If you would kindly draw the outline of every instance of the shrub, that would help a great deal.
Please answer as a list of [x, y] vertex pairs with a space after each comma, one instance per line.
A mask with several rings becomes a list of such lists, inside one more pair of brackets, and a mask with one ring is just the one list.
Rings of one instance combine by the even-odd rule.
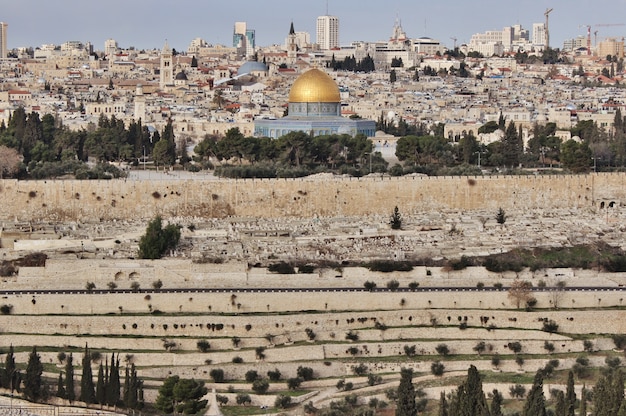
[[11, 314], [13, 307], [12, 305], [2, 304], [4, 305], [0, 306], [0, 313], [4, 314], [5, 315]]
[[236, 401], [238, 405], [244, 405], [244, 406], [251, 403], [251, 399], [249, 395], [245, 393], [238, 393], [236, 396]]
[[347, 333], [346, 332], [345, 338], [348, 340], [354, 341], [358, 341], [359, 337], [357, 333], [351, 330]]
[[592, 341], [588, 340], [584, 340], [583, 343], [583, 348], [585, 352], [589, 352], [589, 353], [593, 352], [593, 350], [594, 346]]
[[271, 370], [267, 372], [268, 377], [270, 380], [271, 381], [279, 381], [281, 377], [281, 372], [277, 369], [273, 370]]
[[615, 334], [611, 337], [617, 349], [621, 350], [625, 348], [626, 348], [626, 334]]
[[413, 267], [410, 262], [398, 261], [376, 260], [364, 265], [371, 271], [387, 273], [397, 271], [412, 271]]
[[310, 328], [306, 328], [305, 330], [306, 336], [307, 334], [308, 339], [312, 341], [315, 340], [316, 336], [315, 332]]
[[2, 263], [0, 263], [0, 277], [9, 277], [14, 275], [17, 273], [17, 269], [15, 267], [11, 262], [7, 261], [2, 261]]
[[268, 271], [275, 273], [282, 274], [295, 274], [295, 270], [293, 266], [288, 263], [284, 262], [280, 262], [278, 263], [274, 263], [270, 265], [269, 264]]
[[394, 279], [395, 280], [391, 280], [388, 282], [387, 283], [386, 287], [392, 291], [394, 291], [398, 289], [400, 285], [398, 281]]
[[516, 342], [509, 342], [507, 345], [507, 346], [510, 350], [516, 354], [522, 351], [522, 346], [520, 342], [514, 341]]
[[553, 333], [557, 332], [559, 326], [555, 321], [551, 320], [545, 321], [544, 319], [542, 330], [546, 332]]
[[448, 346], [445, 344], [438, 344], [435, 349], [438, 354], [444, 356], [450, 355], [449, 354], [450, 352]]
[[548, 353], [552, 353], [555, 351], [555, 347], [553, 343], [547, 341], [547, 340], [545, 341], [544, 342], [544, 348]]
[[159, 279], [157, 280], [152, 282], [152, 287], [156, 290], [161, 289], [163, 286], [163, 284], [161, 280]]
[[225, 380], [224, 371], [221, 369], [211, 369], [209, 373], [210, 377], [212, 378], [215, 383], [223, 383]]
[[436, 376], [442, 376], [444, 372], [445, 366], [440, 361], [436, 361], [431, 364], [431, 373]]
[[523, 385], [519, 384], [515, 384], [515, 385], [510, 386], [509, 391], [511, 397], [519, 399], [525, 398], [524, 397], [526, 393], [526, 389]]
[[130, 286], [131, 290], [136, 291], [138, 291], [140, 288], [140, 283], [136, 281], [133, 281]]
[[206, 340], [201, 340], [197, 341], [197, 349], [204, 353], [208, 352], [210, 348], [210, 343]]
[[501, 361], [499, 356], [500, 355], [496, 354], [491, 358], [491, 363], [493, 367], [498, 368], [500, 364]]
[[227, 404], [229, 399], [228, 398], [227, 396], [217, 394], [216, 397], [217, 402], [221, 405], [223, 406]]
[[390, 218], [390, 223], [391, 229], [396, 230], [400, 230], [402, 227], [402, 217], [399, 211], [399, 210], [398, 206], [395, 206], [392, 214]]
[[415, 290], [419, 287], [419, 283], [414, 281], [413, 281], [408, 284], [408, 288], [411, 290]]
[[403, 350], [404, 348], [405, 355], [408, 357], [413, 357], [416, 353], [416, 346], [414, 345], [410, 346], [408, 345], [404, 345]]
[[382, 381], [382, 377], [378, 375], [372, 374], [368, 374], [368, 384], [369, 386], [373, 386], [381, 383]]
[[255, 354], [257, 359], [261, 360], [265, 359], [265, 355], [264, 350], [265, 352], [265, 347], [257, 347], [255, 350]]
[[279, 408], [284, 409], [290, 406], [292, 400], [290, 396], [284, 394], [280, 394], [276, 397], [274, 405]]
[[87, 282], [85, 286], [86, 290], [91, 292], [92, 291], [96, 288], [96, 286], [94, 282]]
[[305, 274], [310, 274], [314, 273], [315, 269], [315, 267], [314, 265], [306, 264], [298, 267], [298, 273]]
[[305, 381], [308, 381], [313, 379], [314, 375], [313, 369], [309, 367], [298, 366], [297, 371], [297, 376], [301, 378]]
[[357, 366], [353, 366], [352, 369], [355, 375], [361, 376], [367, 373], [368, 372], [368, 368], [365, 364], [361, 363]]
[[483, 353], [481, 352], [484, 352], [486, 348], [486, 343], [483, 341], [479, 341], [473, 348], [473, 350], [477, 352], [479, 355]]
[[366, 290], [373, 291], [376, 287], [377, 286], [375, 282], [371, 281], [367, 281], [364, 283], [364, 287]]
[[255, 373], [254, 375], [258, 377], [250, 381], [252, 381], [252, 391], [253, 391], [257, 394], [265, 394], [270, 387], [270, 382], [265, 379], [261, 378], [257, 378], [259, 377]]
[[239, 356], [236, 356], [232, 358], [232, 363], [234, 363], [238, 364], [243, 363], [243, 358]]
[[297, 390], [300, 386], [303, 380], [300, 378], [298, 377], [294, 377], [296, 378], [289, 378], [287, 381], [287, 385], [289, 390]]

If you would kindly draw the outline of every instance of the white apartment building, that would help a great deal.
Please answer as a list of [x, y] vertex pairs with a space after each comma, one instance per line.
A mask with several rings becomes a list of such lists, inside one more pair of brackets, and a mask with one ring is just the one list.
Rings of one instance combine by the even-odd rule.
[[0, 59], [2, 58], [6, 58], [8, 54], [7, 40], [7, 36], [8, 24], [4, 22], [0, 22]]
[[316, 36], [316, 41], [321, 50], [329, 50], [339, 47], [339, 21], [338, 17], [326, 15], [317, 17]]
[[545, 47], [546, 43], [546, 28], [544, 23], [534, 23], [532, 29], [532, 42], [535, 47]]
[[[310, 33], [301, 31], [296, 31], [295, 34], [295, 43], [299, 50], [300, 49], [304, 49], [310, 46], [311, 42], [310, 41]], [[290, 41], [290, 37], [288, 36], [285, 40], [284, 46], [285, 50], [288, 50], [288, 48]]]

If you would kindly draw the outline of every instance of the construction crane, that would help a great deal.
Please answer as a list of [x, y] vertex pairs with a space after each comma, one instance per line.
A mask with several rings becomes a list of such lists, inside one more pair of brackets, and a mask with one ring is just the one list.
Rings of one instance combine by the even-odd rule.
[[553, 10], [553, 8], [547, 8], [544, 14], [545, 16], [545, 31], [546, 45], [546, 49], [549, 49], [549, 15]]
[[450, 37], [451, 41], [452, 39], [454, 43], [454, 47], [453, 50], [456, 50], [457, 44], [457, 39], [458, 41], [457, 37]]

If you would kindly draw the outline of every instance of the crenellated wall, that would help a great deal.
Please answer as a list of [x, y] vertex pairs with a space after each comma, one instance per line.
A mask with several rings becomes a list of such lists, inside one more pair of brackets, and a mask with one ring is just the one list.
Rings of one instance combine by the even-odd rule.
[[603, 174], [548, 176], [428, 177], [322, 179], [318, 178], [255, 180], [159, 180], [137, 181], [126, 180], [94, 181], [59, 180], [33, 181], [0, 180], [0, 220], [37, 221], [95, 221], [117, 219], [149, 219], [160, 213], [163, 217], [179, 216], [216, 217], [234, 216], [271, 218], [329, 216], [354, 216], [376, 214], [387, 214], [397, 205], [403, 213], [412, 213], [445, 210], [505, 209], [510, 210], [568, 207], [573, 209], [598, 206], [602, 203], [626, 201], [626, 173]]

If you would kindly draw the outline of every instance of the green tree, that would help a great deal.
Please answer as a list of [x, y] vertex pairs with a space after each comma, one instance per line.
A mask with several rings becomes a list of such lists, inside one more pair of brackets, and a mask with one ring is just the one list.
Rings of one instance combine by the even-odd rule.
[[412, 381], [413, 377], [413, 370], [409, 368], [401, 368], [401, 379], [397, 391], [397, 406], [395, 414], [397, 416], [414, 416], [417, 414], [416, 397], [415, 389]]
[[258, 379], [254, 380], [252, 385], [252, 389], [256, 394], [260, 394], [260, 395], [264, 394], [268, 391], [269, 387], [269, 381], [266, 379]]
[[395, 206], [392, 214], [390, 220], [391, 229], [398, 230], [402, 228], [402, 217], [399, 211], [399, 210], [398, 206]]
[[75, 392], [74, 375], [73, 360], [73, 356], [71, 352], [66, 358], [65, 369], [66, 376], [65, 381], [65, 388], [66, 398], [72, 403], [76, 397]]
[[536, 374], [534, 379], [533, 384], [528, 394], [524, 407], [523, 411], [522, 416], [546, 416], [545, 399], [543, 391], [543, 375], [540, 369]]
[[27, 399], [33, 401], [38, 401], [43, 398], [44, 392], [43, 379], [42, 381], [43, 367], [40, 357], [34, 346], [32, 351], [29, 355], [24, 382], [24, 394]]
[[523, 152], [523, 141], [517, 130], [514, 122], [511, 122], [506, 129], [504, 137], [502, 140], [502, 152], [504, 159], [504, 164], [509, 167], [514, 168], [519, 164], [521, 156]]
[[186, 414], [196, 414], [206, 407], [208, 400], [200, 400], [208, 391], [203, 382], [201, 382], [191, 379], [182, 379], [177, 376], [172, 376], [167, 378], [159, 389], [158, 395], [155, 403], [155, 407], [164, 413], [169, 414], [174, 412]]
[[583, 385], [581, 392], [581, 396], [579, 408], [579, 415], [587, 415], [587, 394], [585, 386]]
[[489, 416], [490, 414], [486, 399], [482, 387], [482, 381], [479, 373], [475, 366], [471, 365], [468, 370], [468, 374], [466, 380], [457, 388], [455, 399], [451, 405], [451, 409], [450, 414], [460, 416]]
[[445, 392], [442, 391], [440, 394], [439, 407], [438, 416], [449, 416], [449, 411], [448, 407], [449, 407], [447, 402]]
[[10, 344], [9, 351], [6, 356], [5, 361], [5, 366], [2, 372], [1, 383], [3, 388], [10, 389], [12, 393], [15, 389], [19, 390], [20, 381], [21, 377], [19, 371], [16, 366], [14, 354], [14, 347]]
[[93, 376], [91, 366], [91, 352], [86, 344], [82, 360], [81, 390], [80, 393], [79, 400], [88, 404], [95, 403], [95, 389], [93, 381]]
[[120, 391], [121, 383], [120, 385], [119, 366], [119, 354], [117, 358], [113, 352], [111, 359], [110, 372], [108, 378], [108, 382], [105, 389], [106, 393], [106, 403], [110, 406], [116, 406], [120, 399]]
[[587, 143], [578, 143], [571, 139], [562, 144], [560, 151], [560, 158], [563, 167], [575, 173], [589, 172], [592, 161], [592, 153]]
[[624, 399], [624, 376], [620, 369], [612, 369], [599, 379], [593, 390], [594, 416], [611, 416], [616, 415]]
[[98, 373], [96, 387], [96, 402], [103, 405], [106, 404], [106, 382], [105, 378], [104, 365], [100, 362]]
[[390, 75], [389, 80], [392, 84], [396, 82], [397, 81], [397, 77], [396, 70], [394, 69], [390, 71]]
[[568, 377], [566, 390], [565, 397], [566, 408], [565, 415], [568, 416], [575, 416], [576, 402], [576, 397], [574, 379], [574, 375], [571, 369], [568, 373]]
[[494, 389], [492, 393], [493, 393], [493, 398], [491, 404], [490, 410], [491, 416], [503, 416], [502, 410], [503, 398], [502, 394], [496, 389]]
[[61, 371], [60, 370], [57, 385], [57, 390], [56, 397], [58, 397], [62, 399], [66, 399], [66, 394], [63, 377], [63, 372]]
[[178, 226], [173, 224], [169, 224], [163, 229], [161, 217], [158, 216], [149, 223], [145, 233], [141, 238], [139, 244], [139, 250], [138, 257], [144, 259], [159, 259], [169, 250], [175, 249], [180, 239], [180, 230]]

